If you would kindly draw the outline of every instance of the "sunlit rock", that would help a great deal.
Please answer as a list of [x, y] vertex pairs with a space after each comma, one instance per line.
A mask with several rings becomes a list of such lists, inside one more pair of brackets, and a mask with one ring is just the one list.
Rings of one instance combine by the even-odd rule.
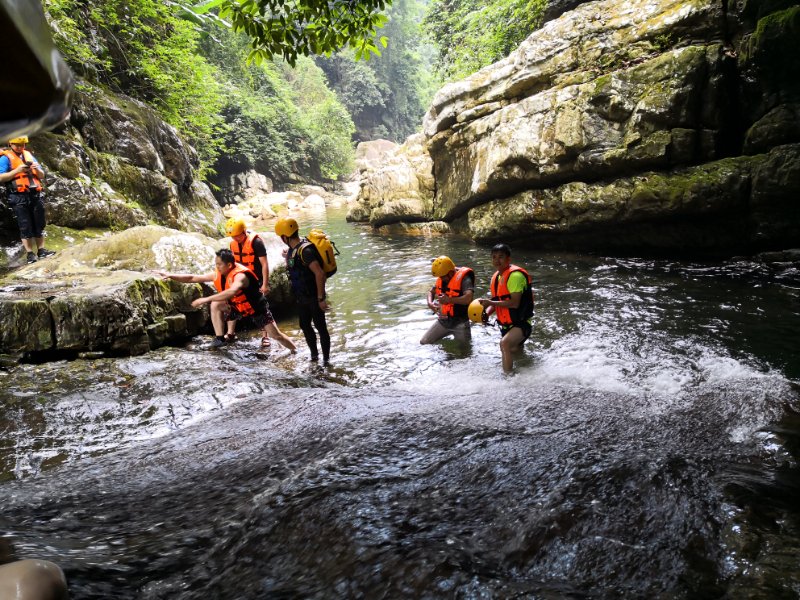
[[[797, 110], [800, 105], [799, 8], [757, 3], [721, 4], [704, 0], [599, 0], [555, 3], [544, 24], [506, 58], [460, 81], [447, 84], [436, 94], [423, 122], [424, 140], [409, 139], [401, 149], [385, 153], [379, 163], [361, 167], [361, 194], [348, 213], [350, 221], [367, 221], [376, 227], [391, 223], [444, 222], [485, 242], [511, 238], [521, 245], [551, 245], [575, 248], [656, 248], [662, 251], [754, 251], [798, 245], [800, 213], [788, 198], [800, 197], [800, 184], [794, 174], [795, 150], [777, 148], [800, 143]], [[419, 144], [425, 147], [427, 161], [409, 161], [403, 149]], [[675, 189], [644, 194], [642, 181], [657, 180]], [[754, 159], [738, 161], [742, 173], [731, 175], [729, 157], [749, 155]]]
[[361, 184], [360, 194], [355, 202], [350, 205], [347, 218], [351, 221], [368, 221], [375, 226], [406, 220], [428, 220], [433, 212], [434, 182], [432, 160], [424, 144], [425, 140], [421, 134], [409, 137], [403, 145], [383, 153], [380, 159], [367, 163], [360, 172]]

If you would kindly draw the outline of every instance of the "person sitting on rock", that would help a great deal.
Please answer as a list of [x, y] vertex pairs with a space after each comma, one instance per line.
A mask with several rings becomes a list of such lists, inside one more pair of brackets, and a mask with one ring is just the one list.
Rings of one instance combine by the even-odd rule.
[[474, 290], [474, 271], [468, 267], [457, 267], [449, 257], [441, 256], [433, 260], [431, 267], [431, 274], [437, 278], [435, 285], [428, 292], [427, 301], [428, 307], [436, 314], [438, 318], [420, 340], [420, 344], [431, 344], [451, 334], [460, 342], [469, 342], [471, 338], [470, 323], [468, 317], [467, 308], [473, 298]]
[[[231, 238], [230, 249], [234, 256], [236, 262], [249, 268], [256, 274], [260, 291], [265, 296], [269, 294], [269, 267], [266, 246], [258, 233], [247, 231], [245, 223], [242, 219], [231, 218], [226, 223], [226, 234]], [[231, 342], [236, 339], [235, 333], [236, 321], [228, 321], [227, 326], [226, 341]], [[263, 335], [261, 342], [262, 348], [270, 348], [270, 336]]]
[[[43, 234], [46, 223], [42, 189], [43, 170], [32, 154], [25, 149], [29, 140], [26, 135], [9, 140], [10, 149], [5, 149], [0, 152], [0, 183], [6, 183], [8, 188], [8, 204], [15, 213], [23, 247], [27, 253], [27, 263], [34, 263], [39, 259], [56, 253], [45, 248]], [[34, 243], [37, 251], [34, 254]]]
[[215, 335], [210, 347], [217, 348], [225, 345], [226, 321], [236, 321], [249, 316], [254, 324], [263, 330], [263, 336], [268, 334], [293, 353], [297, 350], [292, 340], [280, 331], [275, 322], [267, 301], [258, 286], [258, 278], [251, 269], [236, 263], [232, 252], [228, 248], [217, 251], [215, 261], [216, 271], [198, 275], [192, 274], [174, 274], [161, 271], [156, 271], [163, 279], [187, 283], [213, 282], [217, 293], [210, 296], [195, 299], [192, 303], [193, 308], [210, 303], [210, 314]]

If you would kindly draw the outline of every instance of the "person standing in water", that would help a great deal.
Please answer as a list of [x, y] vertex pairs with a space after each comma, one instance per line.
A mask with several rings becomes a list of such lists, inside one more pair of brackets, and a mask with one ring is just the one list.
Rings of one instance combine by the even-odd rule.
[[513, 371], [513, 353], [521, 349], [524, 342], [532, 333], [532, 320], [534, 309], [532, 279], [526, 270], [511, 263], [511, 248], [505, 244], [497, 244], [491, 250], [492, 264], [496, 270], [492, 277], [490, 285], [491, 299], [479, 299], [480, 304], [486, 309], [487, 316], [495, 312], [501, 333], [500, 347], [504, 372], [509, 373]]
[[[226, 223], [226, 234], [231, 238], [230, 249], [234, 256], [235, 262], [243, 265], [253, 271], [257, 277], [260, 291], [266, 297], [269, 292], [269, 267], [266, 246], [258, 233], [247, 231], [243, 220], [231, 218]], [[225, 341], [232, 342], [236, 340], [235, 329], [236, 321], [228, 321]], [[269, 336], [264, 334], [261, 341], [261, 348], [268, 349], [271, 345]]]
[[429, 290], [427, 300], [428, 307], [439, 317], [420, 340], [420, 344], [431, 344], [451, 334], [457, 340], [461, 342], [469, 342], [471, 338], [470, 322], [468, 318], [467, 307], [472, 301], [474, 293], [474, 271], [468, 267], [456, 267], [453, 261], [447, 256], [441, 256], [433, 260], [431, 267], [431, 274], [437, 278], [434, 286]]
[[318, 361], [317, 334], [318, 333], [324, 363], [328, 365], [330, 358], [330, 336], [327, 326], [325, 312], [329, 310], [325, 286], [327, 278], [322, 266], [322, 258], [313, 243], [299, 236], [299, 227], [295, 219], [288, 217], [282, 217], [275, 223], [275, 232], [287, 246], [286, 263], [292, 290], [296, 301], [300, 326], [311, 353], [311, 361]]

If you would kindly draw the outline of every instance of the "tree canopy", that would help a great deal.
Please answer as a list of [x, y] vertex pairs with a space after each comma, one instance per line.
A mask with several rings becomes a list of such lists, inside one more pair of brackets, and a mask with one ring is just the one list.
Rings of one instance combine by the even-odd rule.
[[[172, 4], [178, 4], [199, 20], [205, 18], [228, 20], [234, 29], [248, 35], [251, 39], [251, 48], [248, 59], [257, 63], [277, 57], [282, 57], [293, 67], [299, 56], [329, 54], [347, 45], [355, 49], [357, 57], [368, 59], [373, 55], [380, 55], [379, 46], [386, 47], [386, 37], [377, 38], [377, 30], [383, 26], [387, 19], [384, 12], [391, 4], [391, 0], [206, 0], [199, 2], [189, 2], [185, 0], [172, 0]], [[218, 9], [218, 15], [214, 14], [213, 9]]]

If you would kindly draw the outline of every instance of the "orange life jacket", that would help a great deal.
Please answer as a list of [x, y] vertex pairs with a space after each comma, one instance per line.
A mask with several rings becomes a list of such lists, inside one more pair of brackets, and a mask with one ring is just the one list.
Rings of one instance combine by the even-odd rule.
[[[498, 321], [503, 327], [518, 326], [525, 322], [533, 316], [534, 303], [530, 276], [526, 270], [518, 266], [512, 264], [501, 274], [498, 270], [493, 274], [490, 287], [493, 300], [497, 301], [508, 300], [511, 296], [506, 283], [513, 272], [518, 271], [525, 275], [527, 282], [526, 288], [522, 293], [519, 306], [515, 309], [496, 306], [495, 313]], [[501, 278], [502, 274], [506, 276]]]
[[[443, 281], [441, 277], [437, 279], [435, 289], [435, 296], [443, 295], [450, 297], [457, 297], [462, 295], [461, 287], [464, 277], [468, 275], [474, 276], [473, 270], [467, 267], [461, 267], [456, 269], [446, 288], [443, 287]], [[440, 316], [445, 317], [451, 317], [468, 318], [467, 313], [468, 308], [466, 305], [442, 304], [440, 307]]]
[[[28, 174], [24, 170], [16, 174], [12, 180], [8, 182], [9, 191], [22, 193], [30, 191], [39, 191], [43, 188], [40, 180], [32, 173]], [[12, 150], [6, 149], [1, 152], [8, 158], [10, 163], [10, 171], [15, 169], [21, 165], [27, 163], [34, 163], [36, 162], [31, 153], [26, 150], [23, 151], [23, 156], [21, 157]]]
[[253, 243], [255, 239], [261, 239], [257, 233], [249, 232], [241, 246], [235, 239], [230, 242], [230, 250], [234, 255], [235, 261], [251, 269], [260, 281], [263, 274], [260, 263], [257, 266], [257, 260], [254, 252]]
[[254, 287], [259, 296], [260, 294], [257, 287], [258, 280], [253, 271], [241, 264], [236, 263], [227, 275], [224, 281], [221, 272], [217, 269], [217, 275], [214, 282], [214, 286], [219, 293], [233, 285], [235, 277], [239, 274], [244, 274], [251, 280], [247, 289], [241, 290], [233, 297], [229, 301], [233, 308], [243, 316], [249, 316], [255, 313], [255, 309], [253, 305], [253, 293], [247, 294], [246, 290], [252, 290]]

